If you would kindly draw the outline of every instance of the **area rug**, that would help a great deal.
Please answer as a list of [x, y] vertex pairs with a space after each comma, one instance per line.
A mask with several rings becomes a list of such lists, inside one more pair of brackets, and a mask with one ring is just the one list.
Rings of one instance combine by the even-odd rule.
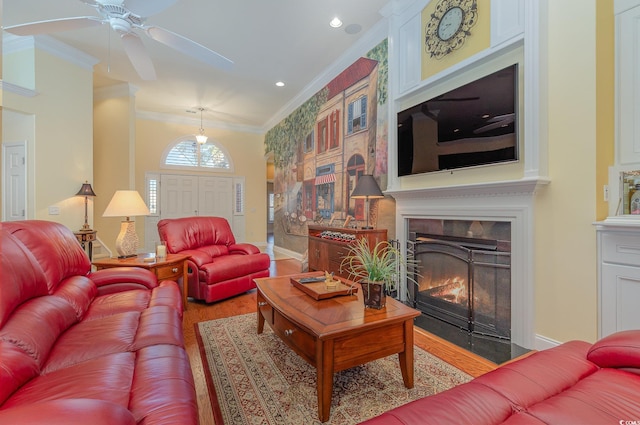
[[[234, 425], [319, 424], [317, 408], [316, 371], [277, 337], [266, 323], [263, 334], [256, 334], [256, 313], [208, 321], [195, 324], [197, 339], [205, 372], [216, 425]], [[330, 420], [324, 424], [356, 424], [398, 406], [419, 398], [437, 393], [470, 380], [470, 376], [418, 347], [414, 347], [414, 389], [405, 389], [396, 354], [367, 364], [336, 373], [334, 381]]]

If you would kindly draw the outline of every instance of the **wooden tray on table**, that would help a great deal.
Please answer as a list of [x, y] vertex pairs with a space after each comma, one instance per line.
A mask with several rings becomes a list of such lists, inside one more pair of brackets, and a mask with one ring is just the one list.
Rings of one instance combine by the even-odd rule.
[[303, 275], [292, 276], [290, 279], [292, 285], [316, 300], [320, 300], [339, 296], [354, 295], [358, 292], [358, 287], [355, 283], [341, 277], [333, 277], [334, 281], [338, 281], [335, 287], [327, 287], [324, 273], [319, 273], [307, 273]]

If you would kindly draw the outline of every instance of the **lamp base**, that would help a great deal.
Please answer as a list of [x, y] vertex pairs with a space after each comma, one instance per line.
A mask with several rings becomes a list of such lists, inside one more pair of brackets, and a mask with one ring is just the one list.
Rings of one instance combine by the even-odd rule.
[[126, 220], [121, 222], [121, 227], [120, 232], [116, 240], [116, 250], [118, 254], [118, 258], [125, 258], [132, 257], [137, 255], [138, 244], [139, 240], [135, 231], [135, 221]]

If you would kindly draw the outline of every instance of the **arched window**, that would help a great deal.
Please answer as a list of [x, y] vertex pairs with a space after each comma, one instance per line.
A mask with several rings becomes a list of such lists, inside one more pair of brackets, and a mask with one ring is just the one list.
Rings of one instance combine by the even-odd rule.
[[191, 169], [196, 168], [219, 171], [233, 171], [233, 165], [231, 159], [226, 150], [210, 138], [205, 144], [201, 145], [197, 143], [194, 136], [185, 136], [167, 147], [162, 158], [162, 168], [183, 169], [187, 168]]

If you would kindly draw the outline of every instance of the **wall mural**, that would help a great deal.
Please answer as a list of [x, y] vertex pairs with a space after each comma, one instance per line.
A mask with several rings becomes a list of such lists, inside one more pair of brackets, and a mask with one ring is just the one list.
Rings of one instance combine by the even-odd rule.
[[[362, 174], [373, 174], [382, 190], [386, 189], [387, 176], [388, 110], [387, 93], [388, 47], [386, 39], [346, 69], [291, 114], [266, 133], [265, 140], [266, 153], [273, 152], [275, 169], [274, 178], [275, 211], [274, 216], [274, 245], [303, 254], [307, 251], [307, 224], [312, 223], [336, 226], [361, 226], [366, 219], [363, 199], [351, 199], [350, 195]], [[371, 200], [370, 220], [374, 225], [377, 213], [376, 202]]]

